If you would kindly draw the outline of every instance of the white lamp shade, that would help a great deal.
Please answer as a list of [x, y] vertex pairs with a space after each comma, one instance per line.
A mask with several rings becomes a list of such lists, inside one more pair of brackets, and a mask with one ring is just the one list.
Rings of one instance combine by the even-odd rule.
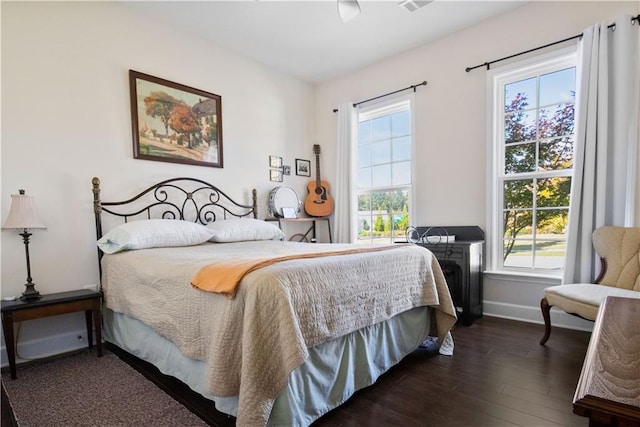
[[46, 227], [37, 216], [32, 197], [24, 194], [24, 190], [20, 190], [20, 194], [11, 194], [12, 200], [9, 214], [2, 228], [3, 229], [46, 229]]

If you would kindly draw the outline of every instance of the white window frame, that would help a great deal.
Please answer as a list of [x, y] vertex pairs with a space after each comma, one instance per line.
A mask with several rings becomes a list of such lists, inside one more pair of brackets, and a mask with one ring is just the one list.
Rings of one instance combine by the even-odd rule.
[[[487, 145], [488, 149], [487, 162], [487, 194], [489, 198], [487, 205], [487, 232], [486, 236], [487, 252], [487, 272], [539, 277], [560, 278], [563, 270], [552, 270], [525, 268], [505, 267], [503, 259], [503, 210], [504, 170], [505, 148], [503, 126], [501, 120], [504, 109], [504, 98], [502, 91], [505, 84], [564, 68], [574, 67], [578, 70], [577, 45], [493, 69], [487, 73], [487, 86], [488, 90], [487, 103]], [[551, 176], [565, 173], [553, 171], [547, 174]], [[522, 174], [520, 178], [531, 178], [531, 176]], [[578, 82], [576, 82], [576, 91], [578, 91]], [[576, 93], [576, 99], [580, 94]]]
[[357, 234], [358, 232], [358, 196], [360, 193], [357, 183], [358, 159], [358, 133], [359, 123], [362, 117], [366, 120], [403, 111], [408, 107], [410, 115], [410, 125], [411, 133], [410, 137], [411, 151], [411, 184], [398, 186], [378, 187], [372, 188], [371, 192], [386, 191], [390, 191], [408, 188], [409, 196], [408, 206], [407, 207], [410, 221], [416, 218], [414, 210], [416, 173], [415, 162], [416, 155], [415, 132], [415, 97], [413, 93], [407, 94], [401, 94], [385, 97], [384, 99], [373, 102], [367, 102], [366, 105], [358, 107], [354, 116], [355, 124], [354, 146], [352, 167], [354, 180], [353, 193], [354, 204], [352, 213], [355, 220], [355, 228], [356, 242], [358, 242]]

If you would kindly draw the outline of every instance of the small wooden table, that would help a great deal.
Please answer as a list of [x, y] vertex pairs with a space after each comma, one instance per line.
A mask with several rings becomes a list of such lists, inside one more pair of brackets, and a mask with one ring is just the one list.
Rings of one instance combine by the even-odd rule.
[[640, 426], [640, 299], [613, 297], [607, 297], [600, 308], [589, 344], [582, 371], [576, 390], [573, 403], [573, 413], [590, 418], [589, 426]]
[[282, 230], [282, 222], [310, 222], [312, 223], [309, 229], [304, 233], [297, 234], [291, 237], [290, 240], [293, 240], [294, 238], [298, 238], [302, 241], [309, 241], [309, 235], [311, 235], [312, 242], [315, 242], [316, 236], [316, 221], [326, 221], [327, 227], [328, 232], [329, 242], [332, 243], [332, 235], [330, 221], [330, 216], [325, 216], [323, 217], [306, 217], [284, 218], [280, 217], [276, 218], [266, 218], [266, 221], [278, 221], [278, 225]]
[[14, 334], [14, 322], [34, 319], [81, 311], [85, 311], [88, 347], [93, 348], [93, 328], [91, 324], [95, 324], [97, 355], [102, 357], [101, 314], [101, 303], [102, 293], [95, 291], [85, 289], [73, 291], [43, 295], [40, 299], [29, 301], [23, 301], [19, 299], [12, 301], [2, 301], [1, 305], [2, 321], [7, 352], [12, 380], [17, 378], [16, 370], [15, 353], [16, 346]]

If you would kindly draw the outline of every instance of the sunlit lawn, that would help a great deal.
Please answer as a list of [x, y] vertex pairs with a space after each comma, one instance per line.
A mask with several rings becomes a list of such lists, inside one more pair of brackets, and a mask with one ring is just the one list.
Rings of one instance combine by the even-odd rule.
[[[546, 235], [537, 235], [536, 256], [564, 256], [566, 249], [566, 242], [563, 235], [550, 234]], [[532, 249], [531, 245], [531, 241], [523, 240], [525, 241], [517, 241], [514, 246], [509, 256], [531, 256]], [[530, 239], [532, 235], [522, 235], [522, 239]], [[562, 240], [545, 240], [543, 239], [564, 239]]]

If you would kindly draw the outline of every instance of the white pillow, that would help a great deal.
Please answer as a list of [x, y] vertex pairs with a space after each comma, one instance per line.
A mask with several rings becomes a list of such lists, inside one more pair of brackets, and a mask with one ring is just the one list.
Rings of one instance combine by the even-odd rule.
[[104, 253], [111, 254], [125, 250], [141, 249], [157, 247], [171, 247], [197, 245], [208, 241], [213, 235], [215, 231], [201, 224], [179, 220], [156, 219], [134, 221], [117, 226], [98, 240], [97, 245]]
[[284, 234], [279, 227], [266, 221], [250, 218], [234, 218], [230, 219], [217, 221], [207, 224], [208, 229], [214, 230], [214, 234], [210, 241], [220, 243], [261, 240], [283, 239]]

